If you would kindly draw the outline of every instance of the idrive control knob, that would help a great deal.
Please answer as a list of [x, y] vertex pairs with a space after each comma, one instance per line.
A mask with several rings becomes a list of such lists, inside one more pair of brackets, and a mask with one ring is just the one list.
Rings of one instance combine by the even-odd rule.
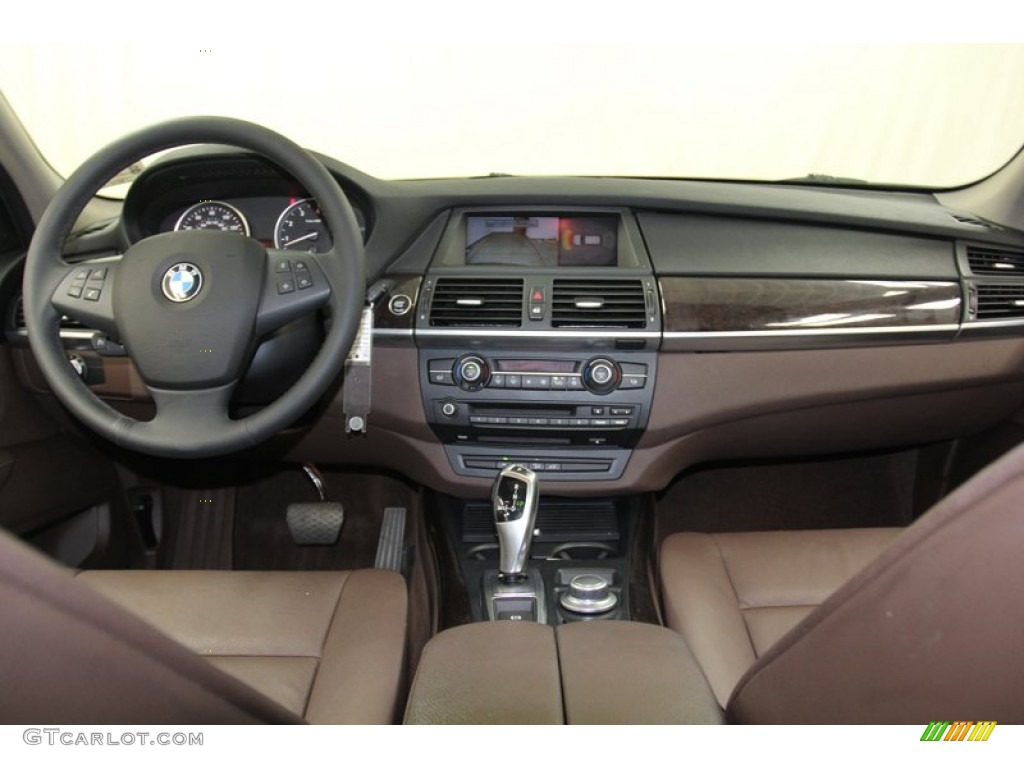
[[611, 591], [609, 581], [603, 576], [596, 574], [578, 574], [571, 579], [568, 590], [561, 595], [560, 600], [562, 607], [575, 613], [588, 614], [604, 613], [614, 608], [618, 601], [617, 595]]
[[486, 384], [490, 376], [490, 368], [484, 359], [475, 355], [467, 355], [456, 361], [453, 371], [453, 377], [456, 383], [462, 388], [470, 391], [479, 389]]

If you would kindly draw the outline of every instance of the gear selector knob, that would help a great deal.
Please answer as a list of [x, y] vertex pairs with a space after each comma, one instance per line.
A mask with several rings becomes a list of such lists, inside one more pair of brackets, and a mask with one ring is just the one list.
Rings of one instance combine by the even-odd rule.
[[533, 534], [539, 496], [539, 482], [534, 472], [520, 465], [511, 464], [500, 471], [492, 489], [492, 504], [500, 551], [499, 569], [502, 580], [516, 581], [525, 577], [525, 567]]

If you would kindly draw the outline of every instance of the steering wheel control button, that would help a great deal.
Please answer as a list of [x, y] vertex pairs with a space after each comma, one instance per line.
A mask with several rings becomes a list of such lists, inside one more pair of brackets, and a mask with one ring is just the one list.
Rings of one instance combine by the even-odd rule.
[[97, 302], [101, 299], [101, 289], [97, 288], [88, 288], [84, 291], [83, 298], [88, 301]]
[[276, 262], [275, 269], [276, 273], [287, 273], [291, 272], [291, 264], [290, 260], [286, 259], [281, 259]]
[[313, 286], [313, 282], [311, 274], [308, 269], [304, 270], [296, 269], [295, 276], [295, 284], [299, 290], [304, 290]]
[[72, 298], [81, 298], [83, 291], [83, 285], [74, 284], [69, 287], [68, 296]]
[[102, 283], [105, 279], [107, 275], [107, 268], [98, 268], [93, 270], [89, 278], [89, 282], [95, 282]]
[[174, 265], [165, 271], [161, 284], [162, 291], [165, 297], [174, 303], [182, 303], [190, 301], [198, 296], [202, 288], [202, 273], [196, 265], [186, 262], [182, 262]]
[[91, 269], [82, 269], [75, 273], [73, 280], [83, 282], [88, 279], [91, 272]]
[[290, 279], [278, 280], [277, 288], [278, 294], [287, 294], [295, 291], [295, 282]]
[[605, 577], [597, 574], [580, 574], [573, 577], [570, 581], [568, 590], [560, 595], [560, 602], [563, 608], [575, 613], [588, 614], [594, 614], [605, 613], [615, 607], [618, 602], [618, 596], [611, 590], [609, 582]]
[[389, 311], [396, 316], [403, 316], [409, 312], [412, 306], [412, 302], [410, 297], [404, 294], [396, 294], [390, 298], [388, 305]]

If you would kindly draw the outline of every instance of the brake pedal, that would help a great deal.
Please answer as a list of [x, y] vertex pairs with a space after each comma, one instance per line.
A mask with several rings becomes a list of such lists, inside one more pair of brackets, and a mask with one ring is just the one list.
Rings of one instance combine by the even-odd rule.
[[403, 555], [404, 533], [407, 511], [405, 507], [386, 507], [384, 512], [374, 568], [390, 570], [401, 572], [403, 564]]
[[287, 524], [294, 543], [298, 545], [334, 545], [338, 541], [344, 520], [343, 504], [331, 502], [313, 502], [311, 503], [293, 503], [288, 506], [286, 516]]

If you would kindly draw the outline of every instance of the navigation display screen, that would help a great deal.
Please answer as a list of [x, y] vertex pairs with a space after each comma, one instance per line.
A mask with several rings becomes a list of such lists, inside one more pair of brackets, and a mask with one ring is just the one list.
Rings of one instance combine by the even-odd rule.
[[617, 265], [617, 241], [618, 221], [615, 216], [583, 216], [575, 217], [541, 216], [486, 215], [466, 217], [466, 265], [524, 266], [529, 267], [608, 267]]

